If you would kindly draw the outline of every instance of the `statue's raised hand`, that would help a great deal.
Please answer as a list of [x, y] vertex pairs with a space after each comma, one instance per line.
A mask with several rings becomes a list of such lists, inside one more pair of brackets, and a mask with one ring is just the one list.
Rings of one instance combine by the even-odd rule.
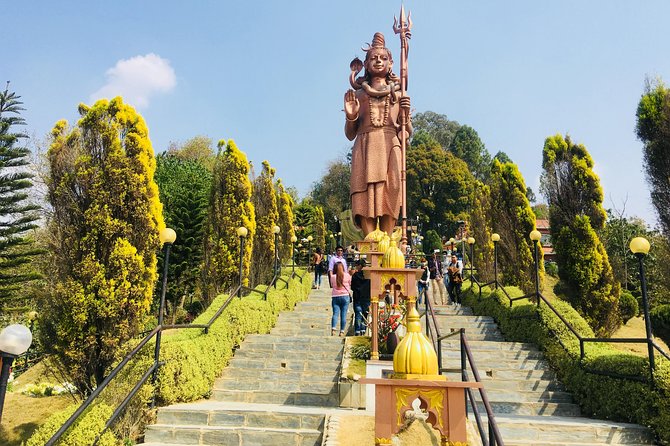
[[350, 89], [345, 93], [344, 98], [344, 109], [346, 116], [348, 120], [352, 121], [358, 118], [360, 108], [360, 104], [355, 94], [354, 90]]

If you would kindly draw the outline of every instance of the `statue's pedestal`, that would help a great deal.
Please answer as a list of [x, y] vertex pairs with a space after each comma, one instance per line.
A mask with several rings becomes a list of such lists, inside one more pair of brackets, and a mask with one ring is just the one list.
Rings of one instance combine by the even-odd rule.
[[421, 404], [421, 408], [428, 414], [427, 422], [440, 432], [442, 445], [459, 442], [467, 444], [467, 433], [465, 395], [465, 388], [481, 388], [483, 384], [475, 382], [460, 382], [396, 379], [385, 379], [365, 378], [360, 380], [361, 384], [375, 384], [375, 444], [379, 446], [392, 444], [391, 440], [404, 424], [406, 412], [412, 410], [412, 402], [418, 398]]

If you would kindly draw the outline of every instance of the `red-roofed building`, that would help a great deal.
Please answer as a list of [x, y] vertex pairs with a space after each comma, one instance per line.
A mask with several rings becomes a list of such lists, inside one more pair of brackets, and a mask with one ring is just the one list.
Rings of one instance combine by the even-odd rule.
[[553, 248], [551, 241], [549, 220], [545, 219], [536, 219], [536, 227], [538, 231], [542, 234], [540, 241], [542, 248], [544, 256], [544, 261], [555, 261], [556, 255]]

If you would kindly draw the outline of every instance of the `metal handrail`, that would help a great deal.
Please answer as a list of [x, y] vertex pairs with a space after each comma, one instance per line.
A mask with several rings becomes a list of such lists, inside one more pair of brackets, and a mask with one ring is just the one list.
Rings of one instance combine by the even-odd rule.
[[[666, 359], [670, 360], [670, 355], [660, 346], [652, 340], [644, 338], [592, 338], [582, 336], [574, 327], [551, 303], [542, 293], [536, 292], [532, 292], [519, 297], [511, 298], [506, 290], [496, 279], [491, 284], [497, 285], [497, 289], [501, 290], [508, 300], [510, 307], [512, 307], [513, 302], [526, 299], [537, 298], [539, 307], [540, 302], [544, 302], [547, 306], [559, 319], [573, 335], [579, 343], [580, 353], [580, 363], [586, 357], [585, 346], [586, 342], [597, 343], [619, 343], [642, 344], [651, 344], [653, 348], [663, 355]], [[596, 373], [619, 378], [638, 380], [639, 377], [631, 375], [623, 375], [605, 372], [598, 372], [591, 370], [586, 370], [592, 373]], [[481, 287], [476, 278], [471, 276], [469, 279], [479, 286], [479, 297], [481, 300]], [[564, 349], [568, 350], [567, 346], [555, 335]], [[650, 370], [650, 377], [653, 376], [653, 370]]]
[[[465, 329], [462, 328], [444, 335], [441, 335], [436, 316], [430, 300], [426, 298], [426, 312], [431, 314], [431, 318], [425, 317], [427, 327], [432, 319], [434, 327], [435, 339], [437, 344], [438, 370], [440, 374], [444, 371], [451, 371], [451, 369], [446, 369], [442, 368], [442, 352], [441, 345], [443, 340], [447, 339], [460, 334], [461, 358], [461, 376], [463, 381], [468, 381], [467, 366], [468, 361], [476, 382], [481, 382], [470, 347], [465, 336]], [[484, 387], [482, 386], [479, 391], [488, 419], [488, 438], [486, 434], [483, 421], [476, 403], [472, 389], [466, 389], [466, 407], [468, 398], [469, 399], [481, 439], [484, 446], [505, 446], [498, 428], [492, 408], [490, 404]]]
[[[238, 284], [221, 306], [206, 324], [174, 324], [168, 325], [164, 324], [156, 327], [147, 334], [124, 358], [110, 373], [103, 381], [45, 444], [45, 446], [53, 446], [93, 402], [99, 395], [128, 363], [153, 337], [165, 330], [172, 329], [190, 329], [194, 328], [203, 329], [204, 334], [208, 334], [210, 328], [232, 301], [244, 287], [240, 284]], [[107, 421], [104, 428], [95, 438], [93, 445], [97, 444], [100, 438], [104, 433], [114, 422], [122, 412], [125, 407], [132, 399], [149, 378], [164, 363], [154, 361], [147, 371], [142, 376], [120, 404], [116, 407], [112, 415]], [[268, 286], [264, 293], [257, 289], [256, 291], [264, 295], [264, 299], [267, 299]], [[302, 276], [294, 272], [291, 277], [297, 276], [302, 283]]]

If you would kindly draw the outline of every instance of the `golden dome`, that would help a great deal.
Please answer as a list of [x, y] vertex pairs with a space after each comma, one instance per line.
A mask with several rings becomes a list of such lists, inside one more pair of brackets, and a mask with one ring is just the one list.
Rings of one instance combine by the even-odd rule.
[[382, 258], [382, 267], [387, 268], [405, 268], [405, 258], [401, 250], [398, 248], [395, 240], [390, 240], [390, 246], [386, 249]]
[[420, 316], [415, 307], [416, 298], [412, 296], [408, 300], [408, 310], [406, 318], [407, 324], [407, 333], [398, 345], [394, 353], [394, 373], [396, 378], [417, 379], [445, 379], [445, 377], [439, 375], [438, 361], [436, 353], [431, 343], [421, 331]]
[[377, 252], [385, 253], [386, 251], [390, 246], [390, 237], [385, 233], [381, 241], [380, 240], [377, 246]]
[[385, 232], [380, 230], [379, 225], [379, 220], [377, 220], [377, 222], [376, 229], [365, 236], [364, 241], [373, 241], [377, 242], [381, 241], [386, 234]]

